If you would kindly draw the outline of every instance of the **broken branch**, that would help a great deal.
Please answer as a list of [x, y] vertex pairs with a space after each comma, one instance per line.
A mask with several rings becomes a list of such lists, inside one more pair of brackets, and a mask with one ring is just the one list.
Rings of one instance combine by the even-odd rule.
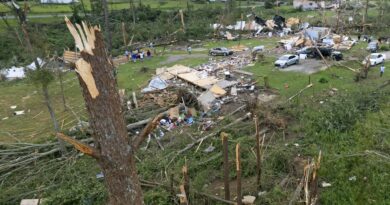
[[65, 135], [61, 133], [57, 133], [57, 137], [71, 144], [78, 150], [83, 153], [95, 158], [99, 158], [100, 154], [99, 153], [96, 149], [81, 142], [69, 136]]

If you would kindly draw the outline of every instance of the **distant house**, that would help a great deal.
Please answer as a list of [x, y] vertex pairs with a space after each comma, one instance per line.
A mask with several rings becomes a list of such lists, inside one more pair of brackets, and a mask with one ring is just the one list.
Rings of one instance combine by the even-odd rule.
[[322, 1], [303, 0], [294, 0], [293, 3], [293, 7], [296, 9], [301, 9], [305, 11], [309, 10], [313, 10], [321, 8], [328, 9], [335, 9], [339, 8], [339, 5], [345, 3], [345, 0], [340, 0], [326, 1], [328, 2]]
[[317, 2], [308, 0], [294, 0], [293, 3], [293, 7], [296, 9], [301, 9], [305, 11], [310, 10], [314, 10], [320, 8], [325, 5], [324, 1]]
[[40, 0], [40, 3], [43, 4], [72, 4], [70, 3], [78, 2], [78, 0]]

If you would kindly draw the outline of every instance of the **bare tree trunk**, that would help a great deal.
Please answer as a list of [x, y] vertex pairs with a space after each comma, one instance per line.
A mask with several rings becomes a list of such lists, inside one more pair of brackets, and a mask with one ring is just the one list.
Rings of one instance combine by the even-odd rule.
[[[53, 123], [55, 132], [57, 133], [60, 131], [58, 123], [56, 119], [54, 110], [53, 110], [49, 94], [47, 86], [42, 86], [42, 90], [44, 97], [45, 103], [48, 109], [51, 119]], [[65, 145], [63, 140], [62, 140], [58, 138], [59, 145], [62, 152], [63, 153], [67, 152], [66, 151]]]
[[[143, 196], [139, 180], [137, 174], [134, 155], [135, 150], [131, 144], [128, 135], [115, 79], [113, 72], [113, 64], [106, 52], [102, 33], [98, 27], [85, 28], [78, 33], [73, 25], [66, 19], [67, 25], [73, 36], [80, 51], [81, 57], [76, 63], [77, 76], [81, 85], [86, 106], [89, 116], [89, 123], [93, 131], [92, 135], [95, 141], [97, 153], [95, 157], [102, 170], [105, 177], [105, 183], [108, 190], [109, 198], [108, 204], [113, 205], [143, 205]], [[88, 38], [81, 38], [79, 33], [85, 33]]]
[[62, 100], [64, 108], [64, 111], [68, 110], [67, 109], [65, 97], [64, 93], [63, 80], [63, 74], [61, 72], [63, 71], [58, 70], [58, 76], [60, 81], [60, 85]]
[[129, 0], [130, 6], [130, 7], [132, 14], [133, 26], [135, 26], [136, 20], [136, 15], [135, 11], [136, 13], [135, 9], [134, 0]]
[[368, 6], [369, 0], [366, 0], [364, 15], [363, 14], [362, 31], [364, 35], [365, 33], [366, 21], [368, 13]]
[[105, 28], [106, 37], [108, 45], [107, 48], [110, 53], [112, 49], [112, 37], [110, 29], [109, 20], [109, 13], [107, 0], [102, 0], [104, 14]]

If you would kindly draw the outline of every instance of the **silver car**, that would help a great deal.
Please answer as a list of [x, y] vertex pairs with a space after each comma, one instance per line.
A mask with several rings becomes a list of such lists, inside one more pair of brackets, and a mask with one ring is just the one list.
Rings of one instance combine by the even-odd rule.
[[274, 64], [275, 64], [276, 67], [284, 68], [291, 65], [296, 64], [300, 63], [299, 62], [299, 58], [298, 55], [294, 55], [289, 54], [281, 56], [278, 60], [276, 60]]
[[212, 48], [209, 52], [210, 55], [215, 56], [219, 55], [226, 56], [234, 54], [232, 53], [234, 52], [224, 47], [220, 47], [218, 48]]

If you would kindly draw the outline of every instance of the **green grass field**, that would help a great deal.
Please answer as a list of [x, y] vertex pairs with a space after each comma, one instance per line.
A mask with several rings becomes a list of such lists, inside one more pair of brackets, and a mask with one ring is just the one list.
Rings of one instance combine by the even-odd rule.
[[[22, 80], [13, 82], [2, 82], [0, 85], [0, 118], [9, 117], [9, 119], [1, 121], [0, 126], [0, 141], [30, 141], [45, 140], [50, 138], [52, 133], [52, 125], [50, 121], [48, 113], [43, 103], [42, 96], [39, 94], [39, 89], [30, 84], [27, 80]], [[118, 80], [119, 88], [123, 88], [129, 91], [138, 91], [145, 86], [148, 81], [153, 75], [156, 68], [164, 66], [170, 66], [174, 64], [181, 64], [192, 66], [207, 62], [208, 57], [183, 59], [177, 62], [164, 65], [161, 63], [166, 60], [169, 55], [181, 55], [185, 53], [184, 51], [168, 51], [167, 55], [163, 57], [158, 56], [144, 62], [130, 63], [120, 66], [118, 70]], [[369, 79], [365, 80], [361, 83], [355, 83], [353, 80], [355, 74], [346, 68], [332, 66], [331, 68], [311, 75], [311, 82], [315, 85], [309, 91], [304, 93], [303, 96], [308, 96], [333, 88], [345, 91], [360, 89], [359, 86], [376, 86], [382, 83], [390, 75], [387, 71], [384, 78], [378, 78], [378, 67], [373, 67], [370, 72]], [[307, 85], [309, 78], [307, 74], [292, 72], [281, 72], [272, 65], [276, 58], [268, 56], [264, 62], [257, 63], [253, 66], [245, 69], [258, 76], [259, 85], [263, 83], [263, 76], [269, 77], [271, 87], [279, 91], [281, 98], [286, 99]], [[66, 75], [65, 94], [68, 104], [78, 113], [85, 118], [83, 101], [82, 100], [79, 86], [74, 73], [69, 73]], [[66, 129], [74, 125], [77, 122], [71, 112], [64, 112], [61, 104], [59, 88], [59, 83], [57, 82], [50, 85], [50, 91], [58, 120], [62, 128]], [[257, 39], [241, 40], [241, 44], [250, 47], [261, 45], [265, 45], [267, 50], [276, 46], [277, 38], [266, 38], [264, 39]], [[238, 41], [219, 41], [217, 42], [206, 42], [203, 47], [208, 48], [220, 46], [230, 47], [238, 44]], [[17, 110], [26, 110], [26, 115], [16, 116], [12, 116], [12, 111], [9, 107], [13, 105], [18, 105]], [[354, 47], [349, 53], [353, 53], [365, 46], [363, 44]], [[140, 72], [141, 67], [148, 67], [148, 72], [144, 73]], [[326, 79], [329, 83], [321, 83], [317, 82], [322, 78]], [[199, 53], [207, 53], [207, 51], [196, 52]], [[285, 88], [287, 84], [289, 88]], [[36, 90], [38, 93], [34, 94]]]
[[[263, 166], [263, 190], [267, 191], [266, 195], [257, 199], [258, 204], [286, 204], [295, 188], [296, 180], [291, 174], [292, 159], [316, 156], [321, 149], [324, 155], [319, 175], [320, 180], [332, 183], [332, 187], [321, 189], [320, 198], [322, 204], [332, 204], [336, 200], [343, 204], [353, 204], [358, 201], [367, 202], [374, 200], [385, 204], [385, 181], [390, 178], [385, 173], [388, 168], [387, 164], [379, 164], [380, 160], [374, 156], [349, 158], [352, 153], [362, 153], [366, 150], [376, 149], [383, 152], [388, 145], [388, 138], [382, 139], [389, 127], [389, 104], [385, 104], [379, 113], [368, 112], [365, 118], [360, 118], [353, 124], [348, 132], [339, 132], [333, 135], [324, 133], [310, 133], [310, 124], [304, 116], [329, 115], [319, 102], [335, 101], [344, 94], [355, 93], [364, 90], [373, 90], [390, 78], [390, 73], [386, 71], [384, 77], [379, 78], [378, 67], [373, 67], [369, 73], [368, 78], [354, 83], [354, 72], [344, 68], [333, 66], [326, 70], [310, 75], [313, 86], [289, 103], [287, 99], [306, 86], [309, 80], [308, 74], [281, 71], [272, 66], [276, 56], [266, 56], [265, 60], [244, 69], [255, 74], [259, 85], [263, 85], [263, 76], [268, 76], [271, 88], [280, 94], [274, 102], [291, 112], [289, 124], [285, 130], [266, 134], [271, 145], [267, 150]], [[0, 142], [42, 142], [54, 140], [51, 121], [38, 89], [25, 80], [9, 82], [1, 82], [0, 86]], [[21, 185], [13, 185], [14, 181], [22, 177], [17, 175], [4, 183], [0, 188], [6, 188], [4, 194], [0, 194], [0, 200], [17, 200], [19, 193], [40, 187], [46, 187], [55, 183], [56, 188], [49, 190], [43, 195], [53, 200], [52, 204], [56, 204], [65, 199], [70, 201], [79, 200], [95, 200], [93, 204], [104, 204], [105, 191], [102, 183], [96, 180], [95, 175], [100, 172], [95, 161], [91, 158], [84, 156], [47, 169], [44, 173], [33, 174]], [[221, 150], [219, 137], [211, 138], [200, 146], [200, 151], [190, 150], [175, 160], [168, 169], [168, 173], [176, 173], [175, 178], [180, 181], [180, 169], [185, 161], [190, 162], [191, 184], [193, 190], [200, 190], [211, 193], [220, 193], [218, 183], [221, 179], [220, 160], [209, 160]], [[192, 67], [207, 62], [209, 57], [186, 58], [168, 64], [164, 64], [169, 57], [175, 55], [187, 55], [185, 51], [172, 50], [168, 49], [165, 56], [157, 56], [143, 62], [122, 64], [118, 69], [118, 88], [124, 88], [127, 92], [138, 91], [146, 85], [158, 67], [182, 64]], [[181, 149], [191, 142], [190, 138], [182, 136], [179, 129], [170, 133], [172, 138], [164, 140], [167, 150], [161, 151], [154, 143], [147, 151], [139, 151], [136, 156], [143, 160], [137, 163], [137, 168], [142, 179], [167, 182], [162, 173], [172, 156], [173, 152]], [[249, 121], [225, 129], [229, 134], [230, 151], [229, 158], [234, 159], [234, 143], [241, 143], [243, 151], [242, 157], [244, 170], [243, 174], [245, 181], [244, 194], [254, 194], [250, 180], [254, 175], [254, 157], [251, 153], [253, 146], [253, 123]], [[74, 72], [68, 72], [65, 78], [65, 94], [68, 104], [81, 120], [87, 120], [79, 85]], [[69, 111], [64, 112], [59, 91], [59, 85], [56, 81], [50, 87], [50, 92], [58, 120], [62, 129], [66, 130], [77, 122], [76, 117]], [[150, 203], [169, 204], [169, 193], [162, 189], [149, 189], [145, 191], [146, 201]], [[250, 47], [264, 44], [268, 50], [277, 46], [278, 38], [240, 40], [240, 44]], [[194, 52], [194, 54], [205, 54], [209, 48], [220, 46], [230, 47], [237, 45], [238, 41], [211, 41], [202, 43], [206, 50]], [[366, 44], [360, 43], [344, 54], [347, 57], [361, 53]], [[12, 116], [11, 105], [17, 105], [17, 110], [26, 110], [26, 115]], [[184, 133], [193, 133], [195, 137], [201, 136], [196, 127], [185, 129]], [[211, 144], [217, 148], [212, 154], [201, 151]], [[291, 184], [283, 188], [278, 185], [286, 176]], [[327, 94], [331, 88], [338, 88], [336, 96], [332, 97]], [[361, 65], [352, 62], [344, 62], [349, 66], [357, 68]], [[367, 186], [376, 192], [371, 194], [363, 190]], [[347, 179], [352, 176], [356, 176], [358, 180], [354, 182]], [[351, 113], [341, 113], [342, 118], [347, 118]], [[141, 72], [141, 67], [148, 67], [147, 72]], [[235, 173], [231, 171], [231, 180], [235, 180]], [[320, 79], [326, 79], [328, 83], [319, 83]], [[221, 124], [229, 123], [232, 119], [226, 119]], [[272, 113], [276, 116], [284, 114], [280, 113]], [[170, 144], [171, 139], [176, 143]], [[301, 114], [294, 115], [294, 111]], [[385, 66], [390, 66], [388, 61]], [[296, 142], [299, 146], [293, 146]]]

